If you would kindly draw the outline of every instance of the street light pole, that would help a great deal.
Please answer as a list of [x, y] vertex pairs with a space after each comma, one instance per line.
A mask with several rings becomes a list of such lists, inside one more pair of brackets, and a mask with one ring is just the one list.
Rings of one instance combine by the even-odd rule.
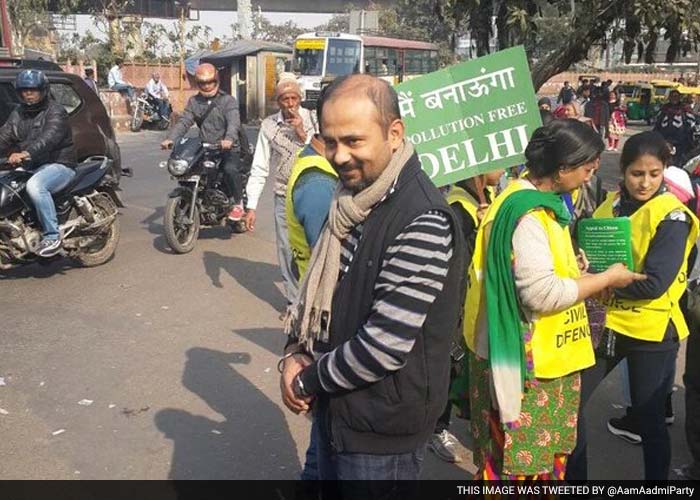
[[185, 31], [186, 25], [185, 14], [186, 10], [189, 5], [189, 2], [176, 2], [174, 3], [180, 7], [179, 25], [180, 51], [179, 83], [179, 90], [182, 91], [183, 89], [183, 83], [185, 76], [184, 72], [185, 40]]

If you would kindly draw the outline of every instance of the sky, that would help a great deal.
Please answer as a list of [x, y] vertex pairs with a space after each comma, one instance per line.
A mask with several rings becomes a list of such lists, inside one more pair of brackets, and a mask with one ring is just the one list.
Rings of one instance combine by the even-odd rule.
[[[237, 14], [233, 11], [199, 11], [200, 15], [199, 21], [187, 21], [188, 29], [195, 25], [200, 24], [212, 27], [212, 37], [228, 37], [232, 36], [230, 25], [236, 22]], [[264, 16], [274, 24], [283, 24], [289, 20], [301, 27], [311, 29], [328, 21], [333, 16], [329, 14], [292, 13], [263, 12]], [[95, 25], [91, 15], [76, 15], [76, 32], [83, 34], [89, 29], [95, 37], [106, 40], [106, 35]], [[145, 21], [155, 24], [171, 25], [177, 21], [152, 18], [146, 18]], [[59, 30], [60, 33], [74, 33], [74, 31], [67, 31]]]

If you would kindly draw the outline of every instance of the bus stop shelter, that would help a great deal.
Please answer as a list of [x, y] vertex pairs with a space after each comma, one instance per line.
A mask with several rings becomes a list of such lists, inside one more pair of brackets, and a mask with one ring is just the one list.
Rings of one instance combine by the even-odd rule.
[[236, 97], [239, 103], [241, 112], [241, 120], [246, 122], [261, 119], [277, 110], [274, 94], [279, 74], [284, 72], [285, 62], [291, 60], [293, 51], [291, 47], [278, 43], [255, 40], [238, 40], [216, 52], [203, 55], [199, 61], [213, 64], [219, 72], [222, 90]]

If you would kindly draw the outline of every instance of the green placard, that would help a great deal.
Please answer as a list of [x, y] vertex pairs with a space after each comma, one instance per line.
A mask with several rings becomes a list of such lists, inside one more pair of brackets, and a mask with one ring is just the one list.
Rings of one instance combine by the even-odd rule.
[[524, 150], [534, 130], [541, 125], [541, 121], [525, 51], [519, 46], [466, 62], [402, 83], [396, 87], [407, 136], [416, 148], [424, 170], [438, 187], [493, 170], [524, 164]]
[[631, 224], [629, 218], [625, 217], [603, 218], [584, 219], [578, 222], [577, 238], [579, 246], [584, 250], [590, 264], [589, 272], [602, 272], [614, 263], [625, 263], [629, 270], [634, 270], [632, 257], [631, 234]]

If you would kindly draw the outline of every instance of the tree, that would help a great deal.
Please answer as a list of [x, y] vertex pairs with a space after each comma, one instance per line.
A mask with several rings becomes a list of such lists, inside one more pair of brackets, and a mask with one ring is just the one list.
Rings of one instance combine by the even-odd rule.
[[[295, 21], [290, 20], [280, 25], [274, 24], [267, 18], [259, 12], [252, 12], [252, 31], [251, 33], [252, 39], [257, 40], [269, 41], [284, 44], [291, 45], [296, 37], [306, 31], [306, 30], [296, 25]], [[235, 40], [241, 39], [241, 35], [238, 23], [231, 24], [232, 34], [232, 38]]]
[[[665, 57], [667, 62], [673, 62], [681, 52], [683, 45], [697, 43], [700, 39], [700, 9], [693, 9], [693, 0], [480, 0], [477, 8], [471, 10], [468, 21], [470, 34], [476, 41], [479, 55], [490, 52], [487, 42], [492, 35], [488, 19], [495, 15], [498, 29], [497, 46], [498, 50], [520, 44], [524, 44], [530, 59], [534, 84], [537, 89], [551, 77], [567, 69], [572, 65], [587, 58], [590, 47], [622, 41], [625, 61], [629, 62], [636, 47], [641, 47], [641, 56], [646, 63], [653, 64], [660, 34], [671, 43]], [[450, 4], [449, 0], [435, 0], [439, 3]]]
[[14, 44], [20, 53], [25, 47], [25, 45], [32, 32], [38, 29], [43, 30], [49, 29], [51, 25], [50, 20], [50, 6], [57, 14], [68, 14], [71, 8], [75, 7], [77, 0], [12, 0], [7, 3], [7, 8], [12, 27], [13, 46]]

